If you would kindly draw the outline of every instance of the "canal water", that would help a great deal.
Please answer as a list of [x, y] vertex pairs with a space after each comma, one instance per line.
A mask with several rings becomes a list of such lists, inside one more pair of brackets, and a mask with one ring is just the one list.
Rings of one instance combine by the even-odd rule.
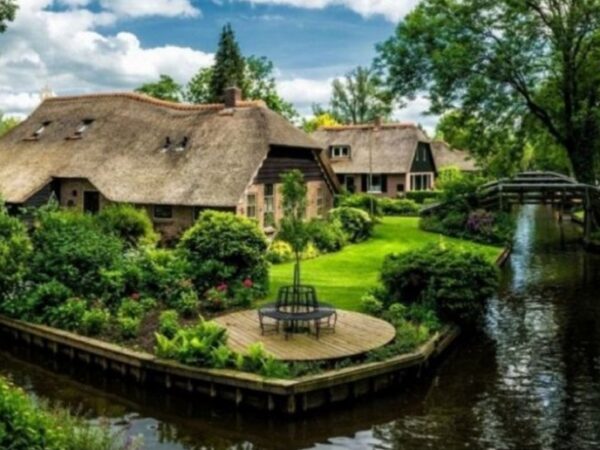
[[414, 385], [397, 392], [295, 420], [267, 416], [252, 412], [237, 413], [201, 399], [140, 389], [113, 378], [104, 378], [84, 367], [64, 367], [49, 359], [0, 343], [0, 373], [9, 376], [33, 395], [55, 401], [86, 414], [92, 420], [106, 420], [132, 434], [143, 434], [147, 450], [218, 449], [263, 449], [267, 450], [324, 449], [599, 449], [600, 443], [600, 258], [584, 253], [579, 245], [580, 231], [572, 223], [557, 224], [550, 210], [540, 207], [524, 207], [519, 213], [513, 255], [503, 270], [499, 295], [489, 302], [485, 332], [461, 342], [435, 371]]

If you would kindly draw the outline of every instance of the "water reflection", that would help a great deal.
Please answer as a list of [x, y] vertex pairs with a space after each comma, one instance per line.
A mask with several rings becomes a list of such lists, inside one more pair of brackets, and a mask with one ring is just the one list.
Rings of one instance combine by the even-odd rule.
[[499, 296], [490, 301], [485, 332], [461, 343], [434, 374], [399, 392], [382, 396], [351, 407], [342, 407], [293, 421], [246, 412], [238, 413], [211, 404], [202, 398], [190, 399], [177, 395], [158, 394], [76, 367], [65, 367], [20, 348], [4, 348], [0, 355], [0, 373], [9, 374], [21, 385], [36, 395], [59, 400], [68, 406], [88, 411], [91, 418], [105, 417], [134, 434], [143, 434], [148, 450], [215, 449], [403, 449], [600, 449], [600, 309], [596, 283], [600, 270], [600, 259], [581, 252], [578, 242], [579, 230], [567, 222], [561, 228], [548, 209], [528, 207], [520, 210], [513, 256], [504, 271]]

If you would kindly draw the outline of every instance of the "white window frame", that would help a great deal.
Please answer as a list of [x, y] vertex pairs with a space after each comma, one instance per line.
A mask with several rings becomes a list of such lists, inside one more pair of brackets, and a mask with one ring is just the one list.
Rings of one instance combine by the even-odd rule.
[[[251, 193], [253, 194], [248, 194], [246, 198], [246, 214], [248, 218], [253, 218], [254, 220], [257, 216], [257, 197], [255, 193]], [[251, 199], [253, 199], [252, 203]], [[253, 211], [252, 215], [251, 211]]]
[[[371, 175], [367, 175], [367, 193], [372, 194], [381, 194], [383, 191], [383, 178], [381, 174], [373, 174]], [[378, 180], [378, 183], [375, 183], [375, 180]]]
[[337, 158], [341, 158], [350, 157], [351, 152], [350, 147], [351, 146], [343, 145], [336, 145], [330, 147], [330, 152], [331, 156], [333, 159]]

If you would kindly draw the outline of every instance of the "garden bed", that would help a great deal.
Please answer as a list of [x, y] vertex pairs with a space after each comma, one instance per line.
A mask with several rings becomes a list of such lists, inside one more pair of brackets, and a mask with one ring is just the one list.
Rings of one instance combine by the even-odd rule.
[[132, 378], [138, 383], [161, 385], [166, 389], [179, 389], [193, 394], [204, 395], [230, 402], [240, 407], [250, 407], [293, 414], [356, 398], [376, 392], [397, 384], [411, 373], [420, 374], [424, 368], [440, 357], [461, 332], [456, 328], [448, 327], [437, 333], [415, 351], [378, 362], [367, 363], [290, 380], [270, 379], [254, 374], [225, 369], [196, 368], [158, 358], [153, 355], [41, 325], [34, 325], [0, 316], [0, 329], [5, 338], [16, 339], [41, 348], [61, 358], [79, 361]]

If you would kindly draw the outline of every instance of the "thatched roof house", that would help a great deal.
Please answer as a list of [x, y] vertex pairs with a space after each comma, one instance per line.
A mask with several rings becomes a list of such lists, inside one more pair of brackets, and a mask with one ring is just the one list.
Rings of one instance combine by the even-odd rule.
[[379, 193], [394, 197], [407, 191], [433, 189], [438, 168], [450, 165], [457, 165], [463, 170], [473, 170], [473, 164], [467, 157], [466, 152], [452, 151], [440, 142], [432, 142], [422, 129], [413, 124], [407, 123], [392, 123], [325, 127], [318, 130], [311, 136], [326, 149], [333, 169], [337, 175], [340, 182], [348, 191]]
[[[168, 221], [179, 220], [181, 226], [189, 225], [200, 208], [220, 208], [246, 214], [246, 203], [249, 196], [262, 194], [261, 186], [277, 184], [282, 171], [297, 168], [303, 170], [306, 180], [326, 190], [323, 200], [328, 206], [338, 184], [327, 162], [322, 158], [319, 144], [260, 102], [243, 102], [238, 89], [232, 89], [226, 95], [226, 104], [196, 105], [174, 104], [131, 93], [48, 98], [26, 120], [0, 140], [0, 194], [7, 203], [25, 205], [53, 192], [64, 205], [97, 211], [104, 203], [123, 202], [153, 207], [164, 205], [154, 217]], [[250, 211], [262, 223], [260, 200], [249, 198], [254, 202]], [[88, 192], [88, 206], [82, 199]]]
[[434, 158], [437, 168], [440, 169], [446, 167], [456, 167], [464, 172], [476, 172], [480, 170], [477, 166], [475, 161], [468, 152], [463, 150], [453, 149], [446, 142], [438, 140], [436, 140], [431, 143]]

